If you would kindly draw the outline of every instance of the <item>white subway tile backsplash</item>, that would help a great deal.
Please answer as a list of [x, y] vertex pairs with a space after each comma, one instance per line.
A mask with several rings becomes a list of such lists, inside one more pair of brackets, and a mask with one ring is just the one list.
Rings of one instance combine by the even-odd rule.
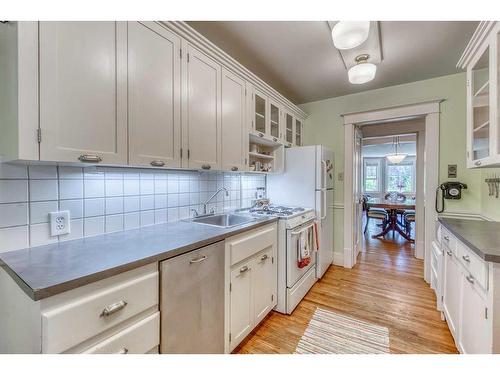
[[84, 202], [84, 217], [91, 217], [104, 215], [105, 205], [105, 203], [104, 198], [97, 198], [95, 199], [85, 199]]
[[95, 198], [104, 197], [105, 195], [104, 180], [101, 180], [91, 179], [89, 180], [84, 180], [84, 197], [87, 198]]
[[113, 197], [109, 198], [106, 198], [105, 203], [105, 211], [106, 215], [116, 214], [123, 213], [124, 209], [124, 201], [123, 197]]
[[106, 216], [105, 224], [105, 228], [107, 234], [113, 232], [122, 231], [124, 227], [124, 219], [123, 214], [120, 214], [116, 215], [110, 215]]
[[0, 228], [27, 225], [28, 223], [28, 203], [12, 203], [10, 204], [0, 204]]
[[35, 165], [31, 165], [33, 166], [29, 166], [28, 170], [30, 179], [56, 179], [58, 178], [57, 171], [57, 167], [55, 166]]
[[28, 202], [28, 180], [0, 180], [0, 203]]
[[21, 165], [12, 164], [4, 163], [0, 163], [0, 179], [28, 179], [28, 170], [27, 166]]
[[58, 242], [58, 236], [50, 236], [50, 225], [47, 223], [42, 223], [40, 224], [30, 225], [30, 246], [32, 247], [50, 244]]
[[79, 199], [83, 198], [83, 180], [69, 179], [64, 180], [60, 179], [59, 182], [59, 199]]
[[[143, 169], [97, 167], [29, 166], [15, 165], [0, 163], [0, 251], [5, 251], [32, 246], [68, 240], [120, 230], [126, 230], [154, 224], [177, 221], [191, 216], [191, 208], [200, 211], [202, 202], [206, 201], [218, 188], [223, 187], [230, 189], [229, 198], [223, 193], [219, 193], [208, 207], [219, 211], [249, 206], [251, 199], [255, 199], [256, 187], [260, 186], [265, 187], [265, 177], [258, 175], [238, 175], [216, 172], [166, 171]], [[70, 210], [71, 234], [51, 237], [49, 233], [48, 216], [50, 211]]]
[[92, 236], [102, 234], [105, 232], [105, 217], [103, 216], [98, 216], [96, 217], [85, 218], [84, 221], [84, 236]]
[[51, 180], [47, 179], [41, 180], [37, 180], [29, 179], [29, 185], [30, 201], [39, 201], [58, 200], [58, 180]]
[[66, 210], [70, 211], [70, 218], [73, 219], [79, 219], [83, 217], [83, 201], [82, 199], [78, 199], [76, 200], [61, 200], [59, 204], [60, 210], [62, 211]]
[[140, 211], [140, 197], [138, 196], [132, 196], [130, 197], [124, 197], [124, 212], [129, 212]]
[[57, 199], [52, 201], [32, 202], [30, 204], [30, 224], [49, 223], [49, 212], [55, 212], [59, 211], [58, 203]]
[[132, 213], [128, 213], [124, 214], [124, 230], [127, 230], [136, 228], [140, 227], [140, 213], [138, 212], [130, 212]]
[[26, 248], [29, 247], [29, 226], [25, 225], [27, 226], [23, 226], [4, 228], [0, 228], [0, 253], [13, 250]]

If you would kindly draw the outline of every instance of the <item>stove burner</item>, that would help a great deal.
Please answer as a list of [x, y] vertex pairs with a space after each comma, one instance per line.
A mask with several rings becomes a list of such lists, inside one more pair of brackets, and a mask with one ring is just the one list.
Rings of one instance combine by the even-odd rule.
[[291, 216], [292, 215], [303, 211], [306, 209], [299, 207], [293, 207], [279, 206], [269, 205], [262, 208], [252, 211], [254, 213], [260, 215], [269, 215], [283, 217]]

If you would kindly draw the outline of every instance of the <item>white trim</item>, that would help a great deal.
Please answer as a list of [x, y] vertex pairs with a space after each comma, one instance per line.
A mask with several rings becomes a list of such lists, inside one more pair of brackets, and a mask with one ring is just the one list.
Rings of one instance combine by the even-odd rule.
[[302, 119], [306, 119], [308, 114], [302, 110], [260, 78], [214, 44], [205, 37], [190, 26], [186, 22], [178, 21], [161, 21], [162, 24], [195, 46], [203, 52], [207, 54], [223, 65], [227, 69], [240, 76], [271, 98], [285, 107], [287, 111], [292, 113], [293, 115]]
[[444, 101], [444, 99], [436, 99], [434, 100], [418, 103], [381, 108], [367, 111], [347, 113], [341, 115], [344, 119], [344, 125], [353, 124], [361, 125], [364, 123], [380, 121], [384, 121], [392, 119], [402, 118], [409, 119], [413, 117], [425, 116], [432, 113], [439, 113], [440, 103]]
[[488, 37], [491, 30], [495, 25], [497, 21], [481, 21], [475, 31], [463, 52], [456, 66], [458, 68], [465, 69], [475, 54], [477, 50]]
[[473, 220], [493, 221], [497, 221], [493, 219], [480, 213], [460, 212], [444, 212], [440, 214], [437, 217], [442, 218], [458, 219]]
[[334, 252], [333, 255], [333, 261], [332, 263], [333, 265], [342, 266], [344, 265], [344, 259], [343, 254], [338, 252]]
[[345, 149], [344, 176], [344, 267], [350, 268], [354, 265], [352, 260], [354, 235], [353, 230], [353, 201], [352, 197], [353, 187], [353, 161], [354, 129], [355, 125], [362, 125], [367, 123], [402, 118], [408, 119], [421, 117], [425, 119], [425, 165], [433, 167], [424, 168], [424, 178], [425, 184], [424, 189], [426, 193], [425, 198], [418, 201], [416, 209], [422, 211], [425, 215], [418, 215], [416, 225], [426, 228], [424, 235], [417, 238], [415, 255], [419, 257], [424, 256], [424, 278], [428, 283], [430, 279], [430, 254], [435, 224], [437, 215], [434, 209], [435, 189], [438, 183], [438, 171], [436, 167], [439, 163], [439, 117], [441, 98], [431, 101], [378, 109], [354, 113], [344, 114], [344, 145]]

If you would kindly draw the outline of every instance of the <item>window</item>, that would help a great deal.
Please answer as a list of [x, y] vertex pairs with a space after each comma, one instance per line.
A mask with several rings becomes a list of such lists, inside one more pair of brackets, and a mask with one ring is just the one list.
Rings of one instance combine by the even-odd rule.
[[376, 159], [371, 160], [364, 158], [364, 169], [363, 173], [364, 179], [364, 192], [376, 192], [380, 191], [381, 186], [380, 185], [380, 160]]
[[392, 164], [387, 161], [386, 170], [386, 191], [390, 192], [394, 191], [404, 193], [411, 193], [415, 192], [415, 160], [409, 160], [403, 162], [399, 164]]

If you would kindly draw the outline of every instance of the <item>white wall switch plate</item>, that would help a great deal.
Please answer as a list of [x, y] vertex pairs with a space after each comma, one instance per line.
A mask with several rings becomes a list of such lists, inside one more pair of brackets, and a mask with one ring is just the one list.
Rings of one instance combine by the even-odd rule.
[[67, 211], [51, 212], [49, 214], [50, 228], [51, 232], [51, 236], [61, 235], [70, 233], [70, 212], [66, 210]]

